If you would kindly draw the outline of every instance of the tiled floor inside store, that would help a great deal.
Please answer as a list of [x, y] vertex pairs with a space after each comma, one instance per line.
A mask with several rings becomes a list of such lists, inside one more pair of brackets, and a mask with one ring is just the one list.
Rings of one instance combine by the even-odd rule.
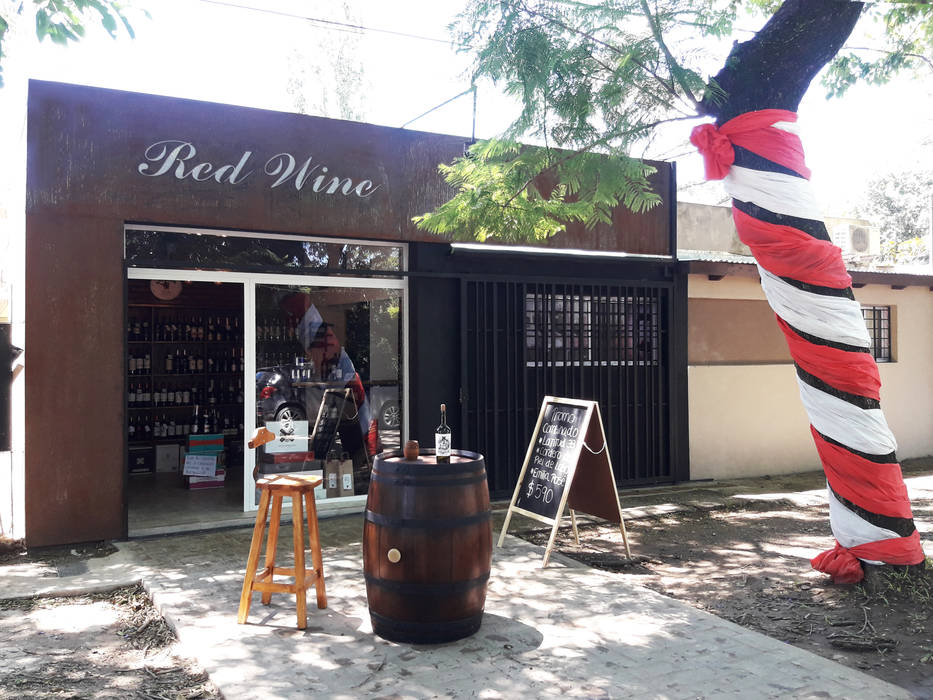
[[177, 473], [132, 474], [128, 480], [128, 537], [135, 537], [249, 524], [255, 521], [255, 512], [244, 512], [242, 480], [228, 479], [222, 488], [188, 489]]
[[[178, 473], [160, 473], [129, 476], [128, 485], [128, 538], [134, 538], [235, 527], [251, 526], [255, 523], [256, 510], [244, 511], [242, 478], [230, 479], [232, 470], [228, 470], [228, 478], [223, 488], [199, 489], [192, 490], [185, 487]], [[366, 494], [330, 499], [323, 497], [323, 489], [319, 489], [317, 503], [318, 516], [321, 520], [337, 516], [363, 513], [367, 498]], [[290, 519], [291, 502], [287, 499], [283, 506], [283, 519]]]

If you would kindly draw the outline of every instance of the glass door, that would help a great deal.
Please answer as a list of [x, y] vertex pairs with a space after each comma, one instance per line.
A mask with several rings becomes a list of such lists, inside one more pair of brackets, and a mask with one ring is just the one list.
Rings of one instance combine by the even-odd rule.
[[316, 497], [320, 499], [336, 499], [366, 495], [374, 456], [381, 450], [400, 447], [403, 412], [403, 280], [329, 280], [318, 277], [311, 286], [306, 278], [281, 283], [254, 282], [253, 293], [255, 388], [255, 429], [265, 428], [268, 441], [253, 452], [253, 478], [274, 473], [309, 472], [323, 476], [324, 482]]

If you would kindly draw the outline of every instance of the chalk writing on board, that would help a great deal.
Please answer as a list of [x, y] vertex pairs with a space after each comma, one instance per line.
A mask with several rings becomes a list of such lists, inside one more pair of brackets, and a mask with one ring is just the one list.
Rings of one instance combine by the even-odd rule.
[[544, 414], [534, 440], [532, 453], [521, 486], [516, 506], [546, 517], [555, 517], [571, 470], [576, 465], [584, 435], [586, 407], [549, 402], [545, 407]]

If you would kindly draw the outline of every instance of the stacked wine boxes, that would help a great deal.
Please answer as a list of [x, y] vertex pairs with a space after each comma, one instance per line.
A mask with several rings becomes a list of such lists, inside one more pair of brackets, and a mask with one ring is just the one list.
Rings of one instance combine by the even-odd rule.
[[186, 476], [188, 489], [202, 489], [223, 487], [225, 480], [226, 454], [224, 448], [224, 435], [219, 434], [208, 434], [188, 435], [187, 454], [210, 455], [215, 455], [217, 466], [214, 476]]

